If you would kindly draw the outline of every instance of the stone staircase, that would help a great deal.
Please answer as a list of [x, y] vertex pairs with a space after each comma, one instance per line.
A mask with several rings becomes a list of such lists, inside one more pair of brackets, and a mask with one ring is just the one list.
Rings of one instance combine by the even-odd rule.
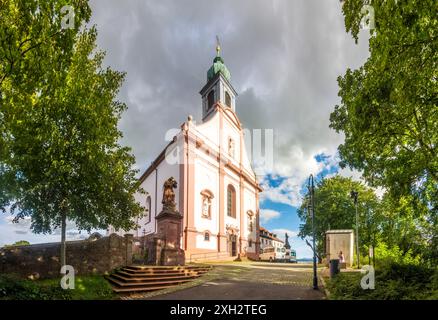
[[105, 277], [113, 287], [114, 292], [119, 293], [129, 293], [153, 291], [167, 288], [191, 281], [199, 277], [209, 271], [213, 267], [202, 265], [189, 265], [185, 266], [128, 266], [116, 271], [110, 275]]

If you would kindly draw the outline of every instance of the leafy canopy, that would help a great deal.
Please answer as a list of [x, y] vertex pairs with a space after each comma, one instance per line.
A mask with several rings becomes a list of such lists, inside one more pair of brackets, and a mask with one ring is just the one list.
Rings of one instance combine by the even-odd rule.
[[[29, 1], [29, 5], [19, 1], [7, 1], [7, 6], [1, 6], [2, 17], [10, 13], [16, 19], [0, 20], [1, 26], [14, 35], [12, 40], [6, 39], [8, 45], [18, 53], [23, 42], [28, 46], [27, 38], [40, 37], [33, 41], [37, 46], [18, 59], [11, 69], [7, 69], [2, 59], [0, 69], [8, 71], [0, 87], [2, 94], [0, 114], [1, 135], [0, 170], [0, 207], [10, 206], [16, 220], [30, 216], [32, 231], [47, 233], [60, 226], [64, 215], [80, 229], [89, 231], [94, 228], [105, 228], [109, 225], [127, 230], [133, 227], [132, 219], [141, 214], [143, 209], [134, 199], [134, 193], [141, 192], [133, 168], [135, 161], [128, 148], [120, 146], [118, 142], [122, 135], [117, 126], [122, 113], [126, 109], [126, 105], [116, 100], [117, 95], [125, 74], [102, 66], [104, 53], [96, 49], [96, 28], [60, 31], [58, 15], [62, 1]], [[74, 1], [77, 25], [89, 18], [90, 13], [87, 1]]]
[[[405, 1], [383, 0], [368, 1], [374, 8], [375, 29], [371, 30], [369, 44], [370, 56], [364, 65], [356, 70], [348, 69], [344, 76], [338, 78], [341, 104], [336, 106], [330, 118], [332, 128], [345, 134], [345, 142], [339, 146], [340, 155], [344, 164], [363, 172], [363, 176], [371, 186], [384, 186], [395, 196], [412, 195], [421, 200], [433, 210], [438, 210], [438, 82], [438, 8], [435, 0], [415, 0]], [[363, 16], [361, 12], [364, 2], [360, 0], [347, 0], [342, 3], [346, 29], [357, 41], [360, 31], [360, 24]]]
[[[317, 243], [317, 251], [320, 256], [323, 256], [325, 252], [325, 231], [332, 229], [355, 229], [356, 223], [355, 206], [353, 201], [350, 197], [350, 193], [353, 189], [359, 193], [358, 200], [359, 230], [359, 234], [362, 244], [370, 244], [372, 240], [372, 235], [375, 231], [376, 220], [377, 214], [378, 200], [373, 190], [356, 181], [338, 175], [333, 177], [320, 180], [315, 187], [315, 216], [314, 220], [315, 230], [315, 239]], [[299, 237], [303, 238], [312, 236], [312, 219], [308, 209], [309, 205], [309, 198], [305, 197], [300, 208], [296, 211], [303, 224], [300, 225]]]

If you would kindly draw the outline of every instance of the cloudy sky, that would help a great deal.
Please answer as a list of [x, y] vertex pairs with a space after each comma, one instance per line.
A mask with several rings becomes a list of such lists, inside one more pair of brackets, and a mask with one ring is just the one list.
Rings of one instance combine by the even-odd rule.
[[[200, 121], [201, 105], [199, 91], [206, 82], [206, 73], [215, 55], [215, 35], [220, 37], [223, 57], [231, 73], [231, 81], [238, 93], [236, 108], [244, 127], [251, 129], [274, 129], [274, 166], [258, 177], [264, 189], [261, 204], [261, 224], [284, 238], [284, 232], [288, 232], [299, 257], [310, 257], [311, 252], [304, 242], [295, 237], [300, 223], [296, 216], [296, 208], [299, 204], [304, 185], [310, 173], [319, 177], [338, 172], [336, 149], [344, 138], [329, 128], [329, 114], [339, 101], [336, 78], [348, 68], [356, 68], [363, 64], [368, 55], [367, 30], [363, 31], [359, 45], [346, 33], [339, 0], [173, 0], [92, 0], [91, 4], [93, 11], [92, 24], [98, 25], [98, 46], [107, 52], [105, 63], [115, 69], [128, 72], [119, 97], [129, 108], [119, 124], [124, 136], [122, 143], [131, 146], [136, 157], [138, 169], [144, 170], [167, 143], [163, 137], [169, 129], [178, 127], [190, 114]], [[22, 239], [36, 242], [57, 240], [59, 236], [37, 236], [27, 233], [27, 224], [13, 225], [6, 214], [0, 226], [0, 245]], [[70, 238], [82, 236], [71, 226]], [[344, 170], [343, 175], [352, 174]]]

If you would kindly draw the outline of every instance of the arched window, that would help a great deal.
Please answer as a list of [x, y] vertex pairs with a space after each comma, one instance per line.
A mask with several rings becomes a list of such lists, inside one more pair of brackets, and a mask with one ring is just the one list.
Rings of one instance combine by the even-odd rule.
[[204, 235], [204, 241], [209, 241], [210, 240], [210, 236], [209, 232], [205, 232]]
[[213, 100], [215, 100], [214, 95], [214, 90], [211, 90], [208, 95], [207, 101], [208, 99], [208, 104], [207, 111], [211, 109], [213, 106], [215, 101]]
[[212, 200], [214, 197], [212, 192], [208, 190], [204, 189], [206, 190], [201, 191], [202, 203], [201, 202], [202, 208], [201, 206], [202, 217], [205, 218], [211, 218], [211, 214]]
[[231, 98], [228, 92], [225, 92], [225, 102], [226, 106], [231, 107]]
[[149, 195], [146, 200], [145, 212], [145, 216], [146, 224], [151, 222], [151, 198]]
[[227, 215], [234, 218], [236, 217], [236, 192], [234, 187], [230, 184], [227, 189]]

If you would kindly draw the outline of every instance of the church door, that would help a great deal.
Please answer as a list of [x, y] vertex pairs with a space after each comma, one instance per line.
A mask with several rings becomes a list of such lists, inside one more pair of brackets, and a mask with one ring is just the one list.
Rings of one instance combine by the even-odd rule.
[[231, 253], [232, 251], [232, 256], [236, 256], [237, 254], [237, 243], [234, 235], [232, 243], [232, 248]]
[[230, 254], [230, 256], [237, 256], [237, 236], [235, 235], [229, 235], [228, 240], [228, 251]]

